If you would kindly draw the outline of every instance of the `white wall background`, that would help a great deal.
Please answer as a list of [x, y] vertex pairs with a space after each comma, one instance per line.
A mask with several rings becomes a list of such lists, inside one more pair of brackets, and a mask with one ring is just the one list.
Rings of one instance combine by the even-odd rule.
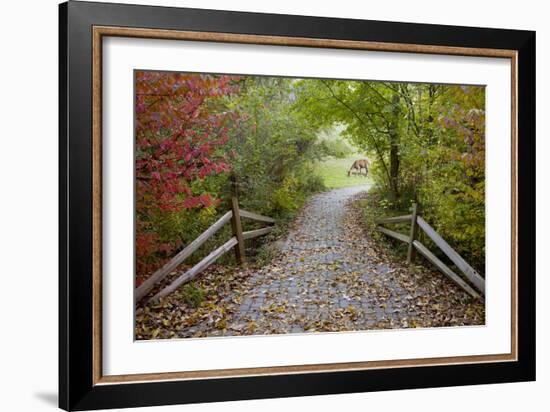
[[[57, 76], [57, 0], [29, 0], [22, 2], [4, 2], [0, 7], [1, 57], [0, 74], [0, 279], [2, 287], [0, 299], [0, 409], [8, 411], [43, 411], [56, 409], [57, 399]], [[540, 217], [550, 200], [547, 180], [550, 175], [549, 162], [542, 156], [550, 150], [549, 129], [544, 116], [550, 109], [548, 101], [550, 68], [549, 64], [550, 34], [544, 2], [535, 0], [487, 2], [464, 0], [449, 3], [433, 0], [403, 0], [360, 2], [352, 0], [327, 1], [285, 0], [262, 2], [251, 0], [202, 0], [160, 1], [149, 0], [142, 3], [220, 9], [460, 25], [529, 29], [537, 31], [537, 164], [538, 173], [537, 196], [538, 221], [537, 274], [538, 382], [510, 384], [282, 399], [152, 408], [140, 410], [207, 411], [356, 410], [459, 411], [471, 410], [528, 411], [548, 410], [548, 402], [545, 391], [550, 387], [549, 326], [550, 305], [545, 296], [549, 290], [548, 269], [542, 260], [550, 244], [541, 234], [550, 232], [550, 223]]]

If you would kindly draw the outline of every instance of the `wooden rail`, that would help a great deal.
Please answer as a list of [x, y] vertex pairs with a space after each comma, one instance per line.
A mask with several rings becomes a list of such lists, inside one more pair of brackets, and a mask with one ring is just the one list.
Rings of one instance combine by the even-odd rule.
[[228, 211], [219, 219], [175, 256], [171, 260], [158, 270], [136, 289], [135, 296], [135, 300], [138, 301], [142, 299], [154, 286], [156, 284], [163, 279], [201, 246], [211, 237], [221, 229], [233, 216], [232, 211]]
[[381, 224], [396, 223], [410, 222], [412, 215], [404, 215], [402, 216], [390, 217], [386, 218], [382, 218], [377, 220], [377, 223]]
[[269, 217], [263, 216], [259, 214], [241, 209], [240, 208], [240, 213], [242, 217], [263, 222], [270, 223], [275, 223], [275, 220]]
[[[383, 218], [376, 220], [377, 225], [377, 230], [391, 237], [408, 244], [407, 263], [411, 263], [414, 258], [414, 251], [418, 252], [422, 255], [448, 277], [474, 298], [481, 298], [485, 293], [485, 279], [481, 276], [449, 245], [418, 213], [417, 205], [414, 203], [411, 215]], [[422, 229], [426, 234], [445, 254], [456, 266], [460, 271], [477, 290], [476, 290], [455, 273], [420, 242], [416, 238], [418, 228]], [[380, 224], [399, 223], [404, 222], [411, 222], [411, 228], [408, 236], [404, 234], [385, 228]]]
[[409, 241], [409, 238], [404, 234], [385, 228], [381, 226], [377, 226], [377, 230], [389, 236], [399, 240], [406, 243]]
[[273, 228], [274, 227], [267, 227], [263, 228], [250, 231], [244, 232], [243, 233], [243, 239], [246, 240], [250, 239], [267, 234], [271, 232]]
[[197, 275], [208, 267], [224, 254], [230, 250], [235, 246], [238, 245], [238, 241], [236, 237], [232, 237], [232, 238], [212, 252], [189, 270], [180, 276], [168, 286], [163, 289], [154, 296], [151, 300], [155, 301], [173, 292], [182, 284], [192, 279]]
[[474, 298], [480, 298], [480, 295], [471, 287], [459, 276], [456, 274], [438, 258], [421, 243], [417, 239], [413, 243], [415, 249], [442, 272], [461, 287]]
[[230, 210], [226, 213], [162, 267], [151, 276], [135, 290], [135, 301], [137, 302], [147, 295], [153, 287], [181, 264], [227, 223], [231, 221], [234, 236], [176, 279], [170, 284], [157, 293], [151, 300], [155, 301], [175, 291], [178, 287], [194, 278], [208, 267], [229, 250], [234, 249], [238, 264], [245, 262], [245, 252], [244, 241], [250, 239], [270, 233], [274, 227], [269, 227], [243, 232], [241, 218], [242, 217], [265, 223], [275, 224], [275, 220], [269, 217], [240, 209], [237, 197], [231, 197], [229, 204]]

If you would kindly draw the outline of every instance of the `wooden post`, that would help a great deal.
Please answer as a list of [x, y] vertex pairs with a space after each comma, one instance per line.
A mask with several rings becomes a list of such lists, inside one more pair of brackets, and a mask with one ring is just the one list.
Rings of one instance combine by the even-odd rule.
[[237, 176], [233, 173], [231, 173], [229, 177], [230, 185], [230, 195], [234, 197], [239, 197], [239, 193], [237, 180]]
[[407, 264], [410, 264], [413, 260], [415, 256], [415, 252], [414, 241], [416, 240], [417, 230], [418, 225], [417, 224], [417, 219], [418, 207], [417, 203], [413, 203], [412, 208], [411, 223], [410, 234], [408, 243]]
[[232, 223], [233, 233], [236, 238], [238, 242], [235, 246], [235, 253], [237, 262], [240, 264], [244, 263], [245, 259], [245, 253], [244, 240], [241, 221], [240, 213], [239, 209], [238, 198], [233, 195], [230, 200], [230, 207], [232, 211]]

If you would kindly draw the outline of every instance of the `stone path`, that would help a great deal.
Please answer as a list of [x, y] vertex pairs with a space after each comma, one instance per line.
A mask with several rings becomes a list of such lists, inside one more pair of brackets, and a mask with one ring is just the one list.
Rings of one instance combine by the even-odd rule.
[[[355, 196], [368, 190], [368, 185], [333, 190], [314, 196], [304, 207], [286, 241], [280, 257], [270, 265], [253, 274], [248, 283], [250, 292], [245, 295], [229, 326], [229, 330], [240, 331], [245, 328], [261, 333], [297, 333], [309, 331], [333, 331], [415, 326], [423, 323], [417, 319], [423, 306], [417, 306], [419, 296], [429, 292], [419, 284], [410, 284], [414, 277], [382, 261], [365, 236], [357, 216], [350, 213], [350, 201]], [[456, 288], [456, 295], [463, 295], [460, 290]]]
[[333, 190], [313, 196], [299, 213], [279, 255], [269, 264], [259, 269], [251, 267], [217, 276], [212, 270], [201, 277], [201, 285], [206, 288], [216, 285], [218, 299], [206, 303], [193, 310], [182, 303], [176, 292], [162, 305], [137, 316], [137, 339], [177, 337], [195, 337], [341, 331], [396, 328], [477, 325], [485, 323], [484, 303], [473, 301], [459, 288], [440, 273], [423, 265], [406, 266], [402, 259], [393, 257], [367, 234], [359, 200], [367, 195], [367, 185]]

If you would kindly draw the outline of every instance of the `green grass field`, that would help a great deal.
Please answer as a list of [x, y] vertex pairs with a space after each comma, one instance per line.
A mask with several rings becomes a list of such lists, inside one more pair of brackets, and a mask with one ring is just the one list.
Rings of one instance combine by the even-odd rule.
[[349, 178], [347, 175], [347, 171], [356, 159], [363, 158], [359, 155], [349, 157], [340, 159], [332, 158], [318, 163], [316, 167], [317, 172], [322, 176], [326, 187], [332, 189], [368, 184], [372, 183], [370, 176], [366, 177], [363, 175], [352, 174]]

